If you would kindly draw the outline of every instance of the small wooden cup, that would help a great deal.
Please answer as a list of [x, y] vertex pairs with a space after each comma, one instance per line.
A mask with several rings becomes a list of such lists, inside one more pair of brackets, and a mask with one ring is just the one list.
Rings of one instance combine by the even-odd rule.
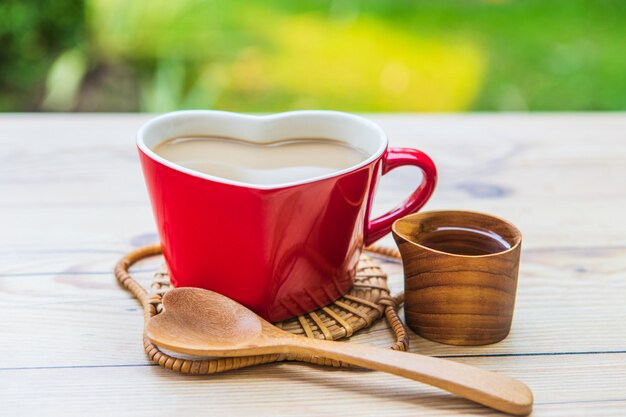
[[522, 238], [519, 230], [512, 224], [502, 219], [484, 214], [465, 211], [437, 211], [413, 214], [396, 221], [392, 228], [393, 235], [401, 253], [405, 278], [405, 316], [408, 326], [418, 334], [430, 340], [453, 345], [483, 345], [497, 342], [505, 338], [510, 330], [514, 308]]

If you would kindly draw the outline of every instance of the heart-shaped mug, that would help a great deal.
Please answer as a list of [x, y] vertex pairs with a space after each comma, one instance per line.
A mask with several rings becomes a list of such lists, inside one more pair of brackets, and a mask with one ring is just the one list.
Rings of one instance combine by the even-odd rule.
[[[175, 287], [200, 287], [221, 293], [245, 305], [269, 321], [278, 321], [322, 306], [342, 296], [351, 287], [361, 250], [388, 233], [394, 220], [416, 211], [427, 202], [436, 184], [436, 169], [430, 158], [418, 150], [405, 148], [387, 148], [388, 141], [382, 129], [367, 119], [346, 113], [330, 111], [296, 111], [267, 116], [255, 116], [217, 111], [194, 110], [169, 113], [149, 121], [138, 131], [137, 142], [142, 166], [171, 280]], [[367, 156], [358, 164], [332, 173], [280, 184], [251, 184], [214, 176], [189, 169], [163, 158], [153, 151], [155, 147], [168, 139], [188, 136], [211, 136], [241, 139], [256, 143], [266, 143], [299, 138], [325, 138], [337, 140], [366, 151]], [[423, 174], [420, 183], [408, 198], [391, 211], [373, 220], [369, 216], [376, 186], [381, 175], [406, 164], [420, 168]]]

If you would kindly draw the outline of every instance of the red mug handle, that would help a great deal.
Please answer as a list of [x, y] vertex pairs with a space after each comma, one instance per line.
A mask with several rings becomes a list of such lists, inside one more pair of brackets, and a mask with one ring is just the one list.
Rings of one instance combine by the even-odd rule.
[[373, 243], [390, 232], [393, 222], [399, 218], [417, 211], [428, 201], [435, 187], [437, 180], [437, 173], [436, 168], [432, 160], [425, 154], [419, 150], [408, 148], [389, 148], [383, 157], [382, 164], [382, 175], [386, 174], [392, 170], [402, 166], [416, 166], [422, 171], [423, 175], [421, 183], [407, 199], [390, 211], [375, 219], [369, 221], [367, 227], [365, 235], [365, 240], [366, 246]]

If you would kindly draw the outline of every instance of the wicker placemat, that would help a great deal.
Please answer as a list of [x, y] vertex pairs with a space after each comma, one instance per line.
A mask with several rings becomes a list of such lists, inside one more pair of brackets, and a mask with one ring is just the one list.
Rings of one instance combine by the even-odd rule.
[[[313, 338], [335, 340], [351, 336], [360, 330], [369, 327], [384, 315], [396, 338], [390, 349], [406, 351], [408, 347], [408, 340], [404, 327], [397, 315], [397, 307], [403, 303], [403, 294], [392, 298], [387, 283], [387, 277], [375, 260], [365, 254], [360, 257], [354, 285], [344, 296], [332, 303], [317, 310], [274, 324], [291, 333]], [[211, 374], [266, 363], [288, 360], [294, 360], [328, 366], [349, 367], [346, 363], [317, 356], [299, 356], [288, 354], [278, 354], [225, 358], [194, 358], [165, 352], [149, 341], [144, 335], [144, 347], [150, 360], [165, 368], [178, 372], [193, 374]], [[149, 292], [133, 279], [128, 270], [131, 265], [144, 258], [161, 254], [160, 245], [150, 245], [138, 249], [130, 253], [120, 260], [115, 268], [115, 275], [122, 286], [128, 290], [139, 300], [143, 307], [145, 320], [160, 313], [163, 307], [161, 301], [171, 284], [166, 270], [156, 273]], [[371, 247], [368, 251], [395, 258], [400, 257], [395, 249]]]

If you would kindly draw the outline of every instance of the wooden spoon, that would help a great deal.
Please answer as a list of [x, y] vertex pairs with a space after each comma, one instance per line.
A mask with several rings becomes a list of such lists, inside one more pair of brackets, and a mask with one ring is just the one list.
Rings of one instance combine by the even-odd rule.
[[204, 356], [244, 356], [282, 353], [286, 354], [315, 355], [346, 362], [358, 366], [394, 374], [437, 387], [497, 410], [516, 415], [528, 415], [532, 409], [533, 397], [528, 387], [515, 379], [452, 361], [411, 353], [360, 345], [312, 339], [294, 335], [279, 329], [235, 301], [212, 291], [195, 288], [179, 288], [168, 291], [163, 298], [164, 311], [148, 320], [145, 330], [148, 338], [158, 346], [181, 353]]

